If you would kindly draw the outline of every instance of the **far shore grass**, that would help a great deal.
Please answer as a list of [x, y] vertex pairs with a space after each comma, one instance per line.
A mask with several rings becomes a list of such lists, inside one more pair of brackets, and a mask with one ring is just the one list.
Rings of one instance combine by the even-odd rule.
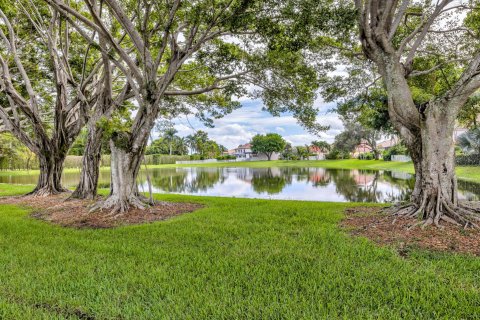
[[[382, 170], [401, 171], [410, 173], [414, 173], [413, 163], [398, 162], [378, 160], [366, 160], [348, 159], [346, 160], [331, 160], [309, 161], [288, 161], [284, 160], [270, 161], [255, 161], [233, 162], [224, 162], [193, 164], [177, 164], [155, 165], [150, 165], [147, 167], [151, 169], [158, 168], [193, 167], [243, 167], [258, 168], [281, 167], [314, 167], [338, 169]], [[465, 181], [480, 182], [480, 166], [461, 166], [456, 168], [457, 178]], [[38, 174], [39, 170], [16, 170], [14, 171], [0, 171], [0, 176]], [[63, 171], [67, 173], [74, 172], [79, 172], [80, 168], [69, 168]], [[101, 170], [109, 171], [109, 167], [102, 167]]]

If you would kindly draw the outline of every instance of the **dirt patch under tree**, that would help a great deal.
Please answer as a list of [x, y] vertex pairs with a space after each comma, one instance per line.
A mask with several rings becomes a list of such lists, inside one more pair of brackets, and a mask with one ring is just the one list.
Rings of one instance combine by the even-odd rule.
[[165, 220], [171, 217], [195, 211], [202, 208], [202, 205], [193, 203], [177, 202], [159, 202], [154, 206], [149, 207], [144, 210], [134, 209], [123, 214], [114, 216], [110, 215], [110, 211], [105, 210], [103, 211], [89, 212], [89, 208], [93, 203], [92, 201], [80, 200], [67, 200], [70, 194], [60, 194], [55, 196], [41, 197], [24, 196], [6, 197], [0, 198], [0, 204], [12, 204], [26, 207], [32, 210], [32, 217], [66, 227], [83, 228], [109, 228], [127, 225], [139, 224]]
[[445, 251], [461, 253], [467, 253], [480, 256], [480, 230], [467, 229], [447, 223], [443, 225], [441, 229], [434, 226], [430, 226], [423, 229], [418, 226], [411, 228], [419, 221], [413, 218], [400, 218], [385, 212], [385, 208], [373, 207], [356, 207], [345, 209], [346, 217], [341, 223], [341, 226], [347, 230], [354, 236], [363, 236], [370, 239], [378, 244], [394, 246], [402, 255], [407, 253], [409, 248], [415, 247], [437, 251]]

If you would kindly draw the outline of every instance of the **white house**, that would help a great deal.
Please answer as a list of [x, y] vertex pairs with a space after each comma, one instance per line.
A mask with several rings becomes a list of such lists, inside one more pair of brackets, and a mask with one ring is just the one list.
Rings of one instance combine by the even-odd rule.
[[[246, 143], [248, 144], [239, 145], [235, 150], [234, 154], [239, 161], [250, 160], [268, 160], [268, 158], [264, 153], [258, 154], [252, 151], [252, 146], [250, 143]], [[278, 160], [280, 155], [279, 153], [273, 153], [271, 157], [271, 160]]]
[[248, 144], [240, 145], [235, 149], [235, 156], [240, 160], [251, 159], [253, 154], [253, 153], [251, 149], [251, 144], [247, 143]]

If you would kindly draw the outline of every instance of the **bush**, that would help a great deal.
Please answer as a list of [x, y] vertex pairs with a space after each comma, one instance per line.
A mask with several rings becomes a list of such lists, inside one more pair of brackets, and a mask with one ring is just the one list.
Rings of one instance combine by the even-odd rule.
[[216, 157], [216, 159], [220, 161], [225, 160], [235, 160], [236, 158], [235, 156], [231, 155], [224, 155], [222, 156]]
[[373, 153], [371, 152], [364, 152], [366, 153], [362, 153], [358, 155], [358, 159], [363, 160], [373, 160], [375, 158]]
[[340, 150], [334, 148], [324, 157], [328, 160], [345, 159], [350, 159], [350, 153], [344, 151], [340, 151]]
[[146, 155], [145, 157], [145, 161], [147, 165], [151, 165], [170, 164], [175, 164], [176, 161], [188, 161], [190, 156], [186, 155], [182, 156], [178, 155], [169, 155], [157, 154], [153, 154], [151, 155]]
[[455, 147], [455, 156], [461, 156], [465, 155], [465, 153], [461, 147], [457, 145]]
[[471, 155], [466, 155], [456, 156], [455, 160], [456, 164], [456, 165], [469, 166], [476, 166], [480, 165], [480, 154], [469, 154]]
[[402, 144], [398, 144], [384, 151], [382, 155], [384, 161], [391, 161], [392, 156], [395, 155], [408, 155], [408, 151], [406, 147]]

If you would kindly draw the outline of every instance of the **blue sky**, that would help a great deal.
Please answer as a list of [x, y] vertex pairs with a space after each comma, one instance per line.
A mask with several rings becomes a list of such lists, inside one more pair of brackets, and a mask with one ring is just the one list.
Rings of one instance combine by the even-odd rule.
[[335, 105], [323, 103], [321, 100], [317, 100], [315, 104], [319, 111], [318, 122], [323, 125], [330, 125], [332, 129], [319, 135], [321, 136], [315, 136], [303, 129], [291, 115], [287, 114], [280, 117], [273, 117], [267, 112], [262, 110], [262, 101], [258, 100], [242, 100], [242, 107], [236, 110], [232, 113], [214, 122], [215, 128], [207, 128], [192, 116], [180, 118], [174, 121], [175, 127], [178, 131], [178, 135], [185, 136], [193, 133], [197, 130], [203, 130], [207, 132], [210, 138], [230, 149], [237, 147], [240, 144], [248, 143], [253, 136], [258, 133], [262, 134], [272, 132], [280, 133], [286, 140], [294, 145], [303, 145], [308, 144], [313, 140], [325, 140], [332, 143], [334, 138], [343, 128], [341, 121], [335, 113], [327, 112]]

